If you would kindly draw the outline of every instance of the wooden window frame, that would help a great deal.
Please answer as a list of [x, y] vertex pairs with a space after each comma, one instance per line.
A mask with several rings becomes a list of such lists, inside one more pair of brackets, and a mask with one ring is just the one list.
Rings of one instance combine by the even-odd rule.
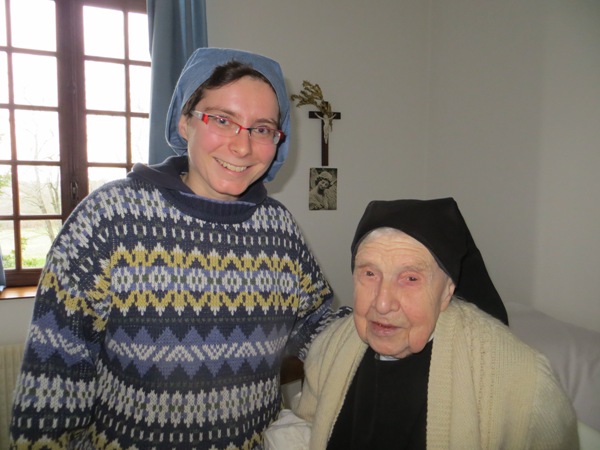
[[[92, 6], [131, 12], [146, 13], [146, 0], [55, 0], [56, 16], [56, 52], [32, 50], [13, 47], [9, 39], [6, 46], [0, 46], [0, 50], [7, 52], [8, 60], [10, 94], [8, 108], [11, 118], [10, 129], [11, 135], [15, 137], [14, 111], [31, 109], [58, 112], [58, 120], [60, 161], [50, 162], [18, 161], [15, 141], [11, 140], [12, 194], [13, 202], [17, 202], [16, 215], [14, 208], [10, 215], [0, 213], [0, 219], [15, 221], [15, 244], [21, 242], [21, 221], [33, 219], [66, 220], [76, 206], [88, 193], [88, 167], [120, 167], [130, 170], [133, 165], [131, 158], [131, 143], [128, 136], [127, 146], [128, 152], [126, 163], [88, 163], [86, 147], [86, 114], [112, 114], [114, 112], [86, 110], [84, 69], [86, 61], [117, 62], [123, 65], [123, 59], [84, 56], [83, 6]], [[56, 57], [57, 63], [57, 80], [58, 106], [45, 108], [36, 106], [15, 105], [12, 93], [12, 54], [45, 55]], [[20, 215], [18, 184], [14, 176], [18, 166], [39, 165], [60, 167], [61, 213], [57, 215]], [[7, 287], [28, 286], [37, 285], [42, 269], [32, 269], [22, 268], [22, 257], [20, 247], [16, 251], [16, 269], [5, 269]], [[116, 114], [127, 117], [127, 125], [129, 130], [129, 117], [148, 117], [147, 113], [134, 113], [130, 111], [128, 98], [125, 113]], [[10, 4], [9, 0], [0, 0], [5, 2], [8, 22]], [[128, 40], [124, 39], [126, 49], [125, 56], [127, 66]], [[129, 92], [129, 76], [126, 74], [126, 87]], [[151, 64], [135, 61], [138, 66]], [[127, 24], [123, 33], [128, 34]], [[7, 34], [11, 33], [9, 24]]]

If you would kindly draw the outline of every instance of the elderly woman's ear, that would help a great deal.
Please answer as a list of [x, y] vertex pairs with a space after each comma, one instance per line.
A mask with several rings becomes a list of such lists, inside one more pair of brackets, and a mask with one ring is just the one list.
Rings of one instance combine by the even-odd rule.
[[449, 305], [453, 295], [456, 287], [454, 283], [450, 277], [448, 277], [446, 286], [443, 297], [441, 303], [441, 311], [445, 311], [448, 306]]

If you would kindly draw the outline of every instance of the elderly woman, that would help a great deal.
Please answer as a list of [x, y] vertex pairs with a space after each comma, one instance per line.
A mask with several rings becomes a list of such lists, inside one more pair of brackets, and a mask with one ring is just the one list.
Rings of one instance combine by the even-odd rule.
[[429, 201], [405, 200], [371, 202], [360, 222], [352, 246], [352, 263], [355, 294], [354, 315], [333, 324], [316, 339], [305, 363], [306, 376], [301, 397], [294, 413], [310, 425], [310, 449], [576, 449], [579, 445], [573, 408], [552, 371], [546, 358], [517, 339], [497, 317], [506, 322], [506, 313], [489, 277], [482, 259], [454, 200], [449, 198]]

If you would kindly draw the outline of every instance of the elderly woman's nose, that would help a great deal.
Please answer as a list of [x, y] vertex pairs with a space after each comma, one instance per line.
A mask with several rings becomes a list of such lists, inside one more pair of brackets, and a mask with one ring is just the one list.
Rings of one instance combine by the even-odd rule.
[[374, 300], [374, 305], [377, 312], [381, 314], [384, 314], [398, 310], [400, 306], [398, 299], [396, 297], [395, 292], [392, 288], [389, 283], [382, 283], [376, 293]]

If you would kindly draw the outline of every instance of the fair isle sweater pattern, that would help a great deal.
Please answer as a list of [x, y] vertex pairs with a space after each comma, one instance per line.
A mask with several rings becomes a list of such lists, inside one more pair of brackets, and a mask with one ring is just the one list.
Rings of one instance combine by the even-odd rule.
[[290, 213], [277, 201], [267, 197], [258, 205], [220, 204], [214, 209], [224, 212], [217, 220], [205, 220], [189, 213], [205, 207], [207, 200], [171, 190], [160, 189], [143, 181], [129, 178], [103, 186], [83, 201], [65, 224], [51, 250], [40, 283], [22, 371], [16, 393], [11, 433], [17, 449], [47, 445], [50, 449], [78, 445], [102, 449], [180, 448], [185, 449], [249, 449], [261, 447], [262, 433], [280, 410], [279, 366], [284, 350], [304, 355], [311, 338], [334, 318], [330, 308], [332, 293]]

